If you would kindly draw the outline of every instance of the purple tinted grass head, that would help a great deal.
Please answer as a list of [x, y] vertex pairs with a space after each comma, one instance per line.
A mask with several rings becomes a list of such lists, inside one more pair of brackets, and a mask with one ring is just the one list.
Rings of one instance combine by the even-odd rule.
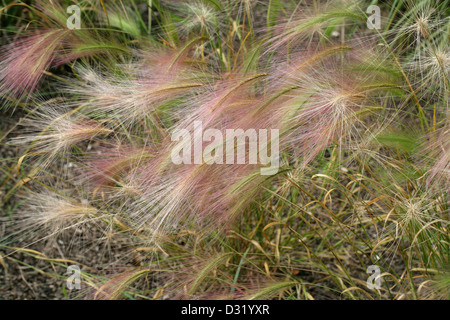
[[[19, 99], [32, 94], [37, 88], [42, 77], [51, 67], [55, 67], [77, 59], [81, 57], [92, 56], [99, 53], [109, 54], [107, 50], [101, 48], [104, 41], [93, 33], [86, 29], [74, 30], [68, 29], [66, 25], [67, 14], [65, 8], [58, 2], [38, 1], [32, 9], [42, 20], [38, 26], [31, 26], [32, 30], [18, 37], [11, 43], [2, 47], [0, 53], [0, 94], [12, 100]], [[110, 52], [112, 47], [119, 50], [124, 50], [121, 46], [114, 44], [107, 46]]]
[[80, 67], [78, 71], [83, 80], [76, 82], [75, 86], [71, 85], [66, 89], [81, 96], [91, 111], [95, 114], [105, 114], [114, 116], [122, 122], [128, 125], [141, 121], [143, 117], [148, 116], [157, 126], [157, 119], [152, 114], [161, 106], [179, 97], [191, 95], [203, 86], [202, 80], [196, 76], [196, 71], [188, 65], [184, 65], [181, 61], [175, 62], [172, 54], [168, 59], [167, 53], [163, 52], [157, 57], [147, 58], [135, 64], [130, 64], [123, 67], [121, 75], [105, 75], [100, 72], [88, 67]]
[[15, 98], [19, 99], [27, 95], [31, 95], [37, 88], [42, 77], [50, 68], [59, 66], [73, 60], [98, 53], [98, 50], [77, 50], [82, 44], [90, 39], [83, 39], [84, 35], [77, 30], [61, 29], [42, 29], [33, 31], [29, 34], [20, 37], [15, 41], [2, 47], [0, 54], [0, 93], [3, 95], [11, 95]]
[[[226, 74], [220, 79], [205, 86], [202, 95], [197, 96], [187, 99], [181, 112], [183, 112], [182, 120], [173, 129], [192, 128], [194, 121], [202, 121], [204, 127], [209, 127], [218, 129], [227, 128], [239, 128], [236, 122], [251, 114], [251, 110], [254, 110], [258, 102], [257, 97], [257, 92], [253, 86], [257, 81], [262, 79], [268, 75], [264, 73], [245, 75], [237, 72]], [[249, 126], [246, 123], [245, 127]]]
[[[281, 119], [281, 126], [282, 144], [294, 151], [296, 155], [302, 155], [304, 166], [318, 155], [324, 149], [334, 143], [342, 147], [356, 147], [367, 127], [363, 120], [368, 115], [375, 115], [371, 108], [378, 103], [382, 104], [382, 100], [378, 100], [377, 91], [384, 88], [396, 86], [392, 75], [376, 70], [385, 58], [384, 54], [377, 54], [369, 49], [364, 50], [358, 41], [350, 45], [319, 45], [314, 49], [294, 53], [289, 61], [280, 63], [283, 67], [273, 73], [272, 78], [273, 87], [270, 92], [278, 103], [272, 105]], [[364, 57], [364, 52], [369, 52], [372, 58], [369, 62]], [[370, 73], [366, 72], [369, 68]]]
[[101, 148], [90, 154], [87, 157], [86, 165], [87, 169], [82, 176], [82, 181], [90, 184], [95, 190], [116, 184], [121, 184], [122, 178], [135, 167], [144, 165], [152, 158], [155, 151], [148, 147], [143, 147], [141, 148], [129, 146], [119, 146], [115, 148]]
[[[175, 228], [180, 224], [200, 224], [206, 226], [214, 226], [222, 229], [241, 213], [257, 193], [257, 187], [265, 178], [260, 178], [259, 165], [253, 164], [226, 164], [225, 153], [227, 139], [223, 139], [218, 145], [224, 151], [222, 155], [221, 164], [214, 163], [206, 164], [204, 157], [201, 164], [194, 164], [194, 154], [189, 155], [191, 164], [174, 164], [171, 159], [171, 154], [177, 142], [167, 141], [159, 156], [155, 157], [140, 173], [144, 188], [144, 196], [137, 200], [134, 218], [138, 225], [150, 225], [154, 229], [169, 230]], [[216, 85], [205, 101], [200, 102], [187, 119], [180, 122], [175, 129], [185, 129], [193, 134], [194, 128], [193, 121], [201, 121], [204, 125], [204, 129], [213, 128], [219, 130], [225, 138], [226, 129], [265, 128], [266, 122], [251, 115], [256, 113], [262, 102], [248, 94], [247, 86], [230, 86]], [[203, 141], [200, 146], [202, 155], [209, 143]], [[185, 144], [193, 151], [194, 138]]]
[[0, 56], [0, 90], [2, 95], [10, 94], [19, 98], [26, 94], [32, 93], [36, 88], [45, 71], [51, 66], [61, 44], [69, 34], [71, 30], [45, 30], [47, 31], [35, 32], [33, 35], [24, 37], [3, 47]]

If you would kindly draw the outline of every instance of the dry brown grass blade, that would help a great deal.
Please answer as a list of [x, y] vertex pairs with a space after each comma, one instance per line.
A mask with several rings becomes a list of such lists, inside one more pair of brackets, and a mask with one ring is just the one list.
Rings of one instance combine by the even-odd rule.
[[330, 55], [341, 52], [349, 51], [353, 50], [353, 48], [349, 46], [334, 46], [321, 51], [315, 54], [310, 58], [308, 60], [304, 61], [297, 66], [295, 67], [295, 71], [299, 71], [306, 67], [310, 66], [316, 62]]

